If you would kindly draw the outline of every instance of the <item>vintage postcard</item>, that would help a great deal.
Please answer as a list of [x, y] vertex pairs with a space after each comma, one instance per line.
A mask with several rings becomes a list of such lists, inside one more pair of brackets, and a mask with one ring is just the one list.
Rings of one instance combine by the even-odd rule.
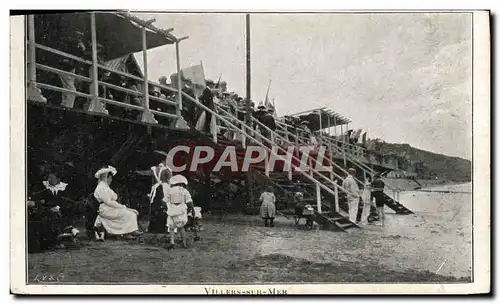
[[331, 11], [303, 12], [182, 12], [125, 10], [21, 14], [10, 15], [11, 85], [11, 292], [17, 294], [188, 294], [217, 295], [372, 294], [473, 294], [490, 292], [490, 16], [489, 11]]

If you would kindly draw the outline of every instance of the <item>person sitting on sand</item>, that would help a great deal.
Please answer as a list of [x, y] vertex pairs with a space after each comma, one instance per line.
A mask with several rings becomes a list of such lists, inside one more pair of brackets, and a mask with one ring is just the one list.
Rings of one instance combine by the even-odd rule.
[[188, 184], [187, 179], [181, 174], [173, 176], [170, 180], [171, 187], [168, 194], [164, 194], [164, 198], [167, 208], [167, 227], [169, 228], [170, 242], [168, 249], [175, 247], [175, 229], [178, 229], [181, 235], [184, 248], [187, 248], [187, 236], [184, 227], [188, 221], [188, 205], [193, 204], [193, 201], [189, 192], [186, 188]]
[[305, 218], [306, 219], [306, 223], [305, 227], [309, 229], [312, 229], [314, 224], [314, 209], [310, 204], [306, 204], [304, 207], [302, 214]]
[[276, 211], [275, 203], [276, 201], [275, 195], [274, 195], [272, 186], [267, 186], [266, 191], [261, 194], [259, 201], [262, 203], [260, 209], [260, 213], [262, 218], [264, 219], [265, 225], [267, 227], [269, 226], [274, 227], [274, 219]]
[[46, 180], [42, 182], [44, 189], [32, 195], [27, 203], [28, 207], [28, 248], [29, 252], [36, 252], [45, 250], [51, 248], [61, 249], [74, 242], [80, 232], [71, 224], [72, 214], [74, 213], [76, 202], [69, 198], [68, 184], [61, 181], [58, 174], [55, 170], [50, 170]]
[[[138, 229], [138, 224], [137, 220], [138, 214], [138, 210], [130, 209], [128, 207], [117, 202], [118, 196], [110, 187], [110, 185], [117, 171], [114, 167], [109, 166], [98, 170], [95, 174], [95, 178], [99, 181], [93, 195], [100, 204], [98, 214], [95, 223], [95, 227], [103, 227], [107, 233], [120, 236], [129, 234], [133, 236], [137, 236], [143, 234]], [[98, 235], [96, 232], [96, 240], [104, 241], [104, 233], [102, 232]]]
[[300, 218], [302, 216], [305, 204], [304, 205], [303, 198], [304, 198], [303, 193], [299, 192], [296, 192], [294, 196], [295, 202], [295, 215]]
[[375, 199], [376, 206], [378, 215], [379, 217], [379, 221], [376, 225], [384, 226], [384, 211], [385, 197], [384, 190], [385, 184], [383, 180], [382, 181], [381, 176], [380, 174], [376, 174], [374, 180], [371, 185], [372, 187], [372, 195]]

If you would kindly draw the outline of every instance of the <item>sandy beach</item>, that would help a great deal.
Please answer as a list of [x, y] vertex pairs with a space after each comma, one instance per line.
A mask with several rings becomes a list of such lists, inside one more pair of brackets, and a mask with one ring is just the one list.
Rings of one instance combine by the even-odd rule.
[[[103, 243], [82, 241], [82, 248], [75, 250], [52, 251], [28, 256], [28, 282], [39, 283], [42, 276], [58, 276], [60, 282], [68, 283], [79, 282], [169, 283], [304, 282], [442, 282], [471, 281], [471, 194], [461, 193], [440, 193], [412, 191], [401, 193], [401, 202], [416, 213], [411, 215], [397, 215], [386, 209], [386, 227], [368, 226], [346, 232], [336, 232], [318, 229], [310, 231], [295, 226], [290, 220], [280, 217], [276, 228], [266, 228], [257, 216], [227, 215], [221, 222], [215, 218], [205, 218], [200, 242], [191, 243], [188, 249], [167, 250], [163, 248], [167, 240], [163, 235], [147, 234], [135, 241], [109, 240]], [[448, 189], [466, 191], [471, 188], [471, 183], [462, 185], [444, 186]]]

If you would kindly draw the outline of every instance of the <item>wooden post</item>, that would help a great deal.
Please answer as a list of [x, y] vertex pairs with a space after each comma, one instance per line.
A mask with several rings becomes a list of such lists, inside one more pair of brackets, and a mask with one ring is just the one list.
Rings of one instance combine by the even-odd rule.
[[41, 92], [38, 88], [36, 84], [36, 57], [35, 34], [35, 19], [34, 15], [28, 15], [27, 18], [28, 46], [28, 50], [27, 83], [27, 94], [26, 99], [29, 100], [46, 103], [47, 102], [46, 98], [42, 96]]
[[[327, 121], [328, 125], [328, 139], [330, 142], [331, 138], [331, 129], [330, 120], [330, 116], [328, 113], [327, 119], [328, 117]], [[328, 148], [330, 151], [330, 158], [332, 158], [331, 144]]]
[[339, 213], [339, 204], [338, 187], [338, 183], [336, 179], [335, 182], [334, 188], [335, 198], [335, 212]]
[[180, 38], [178, 38], [175, 43], [176, 53], [176, 59], [177, 81], [177, 100], [178, 104], [176, 110], [177, 119], [174, 123], [175, 127], [183, 129], [190, 129], [187, 123], [182, 116], [182, 107], [183, 109], [182, 100], [182, 83], [180, 63], [180, 41], [184, 40], [188, 38], [188, 36]]
[[[217, 119], [215, 115], [213, 113], [211, 116], [210, 127], [211, 125], [210, 130], [212, 134], [212, 139], [214, 143], [217, 143], [217, 136], [218, 132]], [[207, 113], [208, 115], [208, 112]]]
[[[266, 177], [269, 177], [269, 158], [271, 154], [268, 154], [267, 150], [265, 150], [266, 152], [265, 161], [264, 159], [265, 173]], [[272, 147], [271, 148], [272, 150]]]
[[143, 104], [146, 109], [149, 109], [149, 93], [148, 86], [149, 88], [148, 79], [148, 73], [147, 42], [147, 35], [146, 28], [142, 26], [142, 49], [144, 66], [143, 71], [143, 85], [144, 97], [143, 95], [144, 104]]
[[98, 71], [97, 48], [96, 26], [95, 13], [96, 12], [92, 12], [90, 16], [91, 16], [91, 28], [92, 50], [92, 86], [93, 88], [92, 97], [95, 102], [99, 102], [98, 99]]
[[241, 137], [242, 143], [242, 147], [245, 148], [246, 148], [246, 128], [244, 127], [244, 123], [242, 122], [240, 122], [240, 127], [242, 131], [241, 133], [242, 139]]
[[92, 72], [91, 76], [92, 80], [91, 87], [92, 100], [90, 105], [88, 111], [92, 112], [105, 113], [107, 114], [107, 111], [104, 106], [99, 100], [98, 83], [98, 70], [97, 47], [97, 38], [96, 29], [95, 12], [90, 12], [91, 26], [91, 31], [92, 65]]
[[178, 40], [175, 44], [176, 52], [176, 58], [177, 78], [177, 88], [178, 92], [177, 97], [178, 107], [177, 105], [176, 113], [178, 117], [181, 117], [182, 103], [182, 85], [181, 76], [180, 61], [180, 57], [179, 42]]
[[344, 167], [347, 167], [346, 154], [346, 147], [347, 149], [345, 142], [345, 136], [343, 130], [343, 125], [341, 125], [341, 129], [342, 143], [342, 147]]
[[319, 131], [318, 137], [319, 135], [319, 142], [321, 146], [323, 142], [322, 137], [322, 114], [321, 110], [318, 111], [319, 115], [319, 129], [318, 133]]
[[142, 27], [142, 49], [144, 66], [143, 71], [144, 69], [143, 76], [143, 106], [144, 108], [142, 116], [142, 122], [151, 123], [157, 123], [154, 116], [150, 110], [149, 99], [149, 95], [148, 72], [147, 48], [147, 32], [145, 27]]
[[337, 144], [337, 127], [336, 116], [334, 116], [334, 132], [335, 140], [335, 144]]
[[[251, 113], [252, 108], [250, 103], [251, 101], [251, 63], [250, 32], [250, 15], [246, 13], [246, 103], [247, 101], [246, 108], [246, 115], [245, 119], [248, 126], [252, 127], [252, 111]], [[247, 184], [249, 191], [250, 202], [252, 205], [254, 200], [253, 196], [253, 192], [251, 190], [253, 186], [253, 181], [250, 174], [247, 174]], [[249, 134], [252, 134], [252, 130], [250, 130]]]
[[320, 213], [322, 212], [321, 199], [321, 190], [319, 184], [316, 184], [316, 191], [317, 205], [317, 209], [318, 213]]
[[28, 43], [29, 41], [28, 48], [28, 85], [36, 86], [36, 60], [35, 49], [36, 51], [35, 42], [35, 28], [34, 15], [28, 15], [27, 18]]

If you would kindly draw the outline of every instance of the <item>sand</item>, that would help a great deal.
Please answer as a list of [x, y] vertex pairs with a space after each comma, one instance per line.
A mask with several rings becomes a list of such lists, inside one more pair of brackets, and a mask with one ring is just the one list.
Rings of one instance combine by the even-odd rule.
[[205, 218], [201, 242], [190, 242], [189, 248], [169, 250], [162, 248], [167, 240], [163, 235], [146, 235], [135, 241], [109, 240], [103, 243], [84, 243], [80, 250], [62, 250], [28, 255], [28, 280], [34, 283], [39, 282], [43, 276], [56, 276], [60, 282], [70, 283], [77, 282], [111, 283], [122, 282], [150, 284], [187, 283], [316, 282], [445, 282], [470, 281], [471, 271], [471, 195], [415, 192], [401, 193], [401, 202], [414, 211], [414, 215], [396, 215], [387, 210], [385, 227], [369, 226], [344, 233], [316, 229], [311, 231], [298, 228], [289, 220], [280, 217], [275, 228], [263, 227], [262, 221], [256, 216], [229, 215], [220, 222], [215, 218]]

